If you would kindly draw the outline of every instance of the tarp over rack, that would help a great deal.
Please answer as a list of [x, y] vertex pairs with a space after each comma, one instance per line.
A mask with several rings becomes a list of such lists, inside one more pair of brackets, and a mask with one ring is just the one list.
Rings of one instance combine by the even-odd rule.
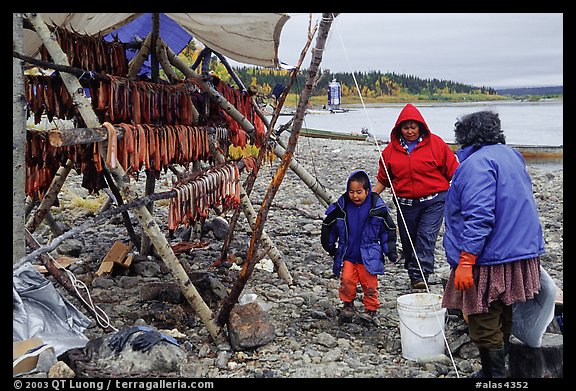
[[[152, 31], [152, 13], [145, 13], [114, 31], [103, 37], [107, 41], [112, 41], [116, 39], [122, 42], [134, 42], [136, 38], [144, 40], [148, 34]], [[171, 48], [174, 53], [179, 54], [189, 43], [193, 36], [185, 30], [176, 22], [163, 13], [159, 13], [159, 20], [160, 30], [159, 32], [161, 39]], [[138, 75], [146, 74], [149, 78], [151, 73], [150, 54], [141, 66]], [[129, 62], [136, 56], [137, 49], [126, 51], [126, 57]]]
[[[205, 45], [224, 56], [241, 63], [267, 67], [275, 67], [279, 66], [278, 53], [281, 31], [289, 16], [284, 13], [165, 13], [164, 15], [176, 22], [188, 33]], [[40, 13], [40, 15], [49, 26], [54, 25], [60, 26], [81, 34], [104, 36], [131, 22], [142, 15], [142, 13]], [[37, 56], [41, 43], [40, 39], [34, 31], [24, 29], [24, 51], [27, 56]]]

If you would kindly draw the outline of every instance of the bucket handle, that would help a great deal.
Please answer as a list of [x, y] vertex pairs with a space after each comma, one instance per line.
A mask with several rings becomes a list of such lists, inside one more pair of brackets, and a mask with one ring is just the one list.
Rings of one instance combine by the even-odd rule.
[[433, 335], [421, 335], [412, 330], [405, 322], [400, 319], [400, 322], [411, 332], [416, 335], [417, 335], [422, 338], [430, 338], [435, 337], [441, 333], [443, 331], [441, 330], [437, 333]]

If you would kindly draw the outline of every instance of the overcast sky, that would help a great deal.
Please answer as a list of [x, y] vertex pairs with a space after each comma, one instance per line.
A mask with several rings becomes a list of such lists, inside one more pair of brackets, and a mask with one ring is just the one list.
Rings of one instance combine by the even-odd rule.
[[[421, 14], [381, 13], [340, 13], [332, 24], [321, 65], [322, 69], [328, 69], [332, 72], [368, 71], [373, 70], [411, 75], [421, 78], [435, 78], [473, 85], [497, 88], [549, 86], [563, 85], [563, 13], [425, 13]], [[292, 65], [296, 64], [306, 41], [309, 13], [291, 14], [282, 31], [278, 59]], [[302, 68], [308, 68], [311, 56], [307, 56]], [[322, 14], [313, 14], [313, 20], [318, 21]]]

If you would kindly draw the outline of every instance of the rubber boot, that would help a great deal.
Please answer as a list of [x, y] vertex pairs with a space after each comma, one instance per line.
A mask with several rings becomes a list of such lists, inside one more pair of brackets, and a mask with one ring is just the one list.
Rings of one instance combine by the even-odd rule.
[[503, 341], [503, 346], [505, 357], [505, 364], [508, 369], [509, 363], [509, 354], [510, 342], [510, 338], [511, 334], [504, 334]]
[[508, 376], [505, 363], [505, 353], [504, 348], [479, 348], [480, 357], [482, 365], [482, 369], [470, 377], [476, 378], [507, 378]]
[[344, 302], [343, 305], [341, 312], [341, 320], [346, 323], [347, 323], [351, 322], [353, 317], [355, 313], [355, 308], [353, 300], [352, 302]]
[[511, 334], [504, 334], [503, 339], [503, 348], [506, 356], [507, 354], [508, 356], [510, 344], [510, 340]]
[[367, 323], [369, 323], [373, 324], [378, 327], [380, 326], [380, 322], [376, 314], [376, 311], [372, 310], [366, 310], [365, 312], [358, 315], [358, 318]]

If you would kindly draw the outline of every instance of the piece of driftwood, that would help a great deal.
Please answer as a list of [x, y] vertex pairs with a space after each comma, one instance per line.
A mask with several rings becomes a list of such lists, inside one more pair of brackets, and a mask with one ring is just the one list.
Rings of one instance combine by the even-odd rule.
[[[108, 137], [108, 132], [105, 127], [102, 126], [97, 128], [81, 128], [59, 129], [52, 129], [48, 131], [48, 140], [53, 147], [60, 147], [73, 145], [86, 144], [105, 141]], [[119, 125], [114, 125], [118, 139], [122, 139], [124, 136], [124, 128]], [[28, 129], [28, 132], [36, 132], [40, 133], [47, 132], [42, 130]]]
[[54, 237], [61, 236], [59, 235], [63, 234], [63, 230], [59, 227], [56, 221], [50, 212], [49, 210], [46, 214], [45, 219], [46, 224], [48, 225]]
[[[161, 66], [169, 80], [171, 84], [179, 83], [180, 81], [178, 76], [170, 64], [167, 55], [166, 50], [162, 43], [160, 37], [157, 41], [157, 49], [159, 61]], [[195, 107], [192, 104], [192, 106], [196, 112], [195, 119], [199, 118], [197, 115], [198, 113]]]
[[509, 353], [509, 374], [511, 378], [563, 378], [563, 334], [544, 333], [541, 346], [537, 348], [533, 348], [523, 343], [517, 338], [512, 336], [510, 340]]
[[157, 49], [157, 41], [160, 35], [160, 14], [156, 12], [152, 14], [152, 27], [151, 36], [150, 57], [151, 79], [153, 83], [158, 83], [160, 78], [159, 77], [159, 63]]

